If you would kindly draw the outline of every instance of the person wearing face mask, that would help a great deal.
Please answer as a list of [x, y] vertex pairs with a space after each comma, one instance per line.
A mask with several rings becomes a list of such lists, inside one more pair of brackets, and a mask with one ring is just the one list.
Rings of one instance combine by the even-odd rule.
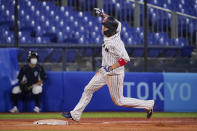
[[31, 51], [29, 51], [28, 58], [28, 64], [24, 65], [21, 69], [18, 76], [18, 85], [15, 86], [12, 90], [11, 94], [14, 107], [10, 110], [8, 110], [12, 113], [15, 113], [19, 112], [17, 106], [19, 95], [19, 94], [23, 93], [25, 95], [29, 93], [32, 93], [34, 97], [35, 103], [34, 112], [39, 113], [40, 111], [39, 105], [40, 101], [40, 95], [42, 92], [42, 87], [44, 80], [46, 80], [47, 77], [44, 68], [40, 65], [38, 63], [39, 57], [37, 52]]

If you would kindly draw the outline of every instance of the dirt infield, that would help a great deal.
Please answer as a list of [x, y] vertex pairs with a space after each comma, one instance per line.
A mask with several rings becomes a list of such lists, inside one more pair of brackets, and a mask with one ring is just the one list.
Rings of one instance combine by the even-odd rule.
[[[100, 130], [111, 131], [130, 131], [128, 130], [137, 131], [162, 131], [166, 130], [167, 131], [171, 130], [176, 131], [197, 131], [197, 118], [153, 118], [149, 120], [148, 120], [141, 118], [90, 118], [84, 118], [79, 122], [75, 122], [71, 120], [68, 120], [69, 125], [58, 125], [60, 126], [54, 125], [33, 125], [34, 120], [35, 121], [39, 119], [4, 119], [0, 120], [0, 130], [68, 130], [87, 131], [91, 130], [96, 131]], [[62, 119], [65, 120], [67, 119]]]

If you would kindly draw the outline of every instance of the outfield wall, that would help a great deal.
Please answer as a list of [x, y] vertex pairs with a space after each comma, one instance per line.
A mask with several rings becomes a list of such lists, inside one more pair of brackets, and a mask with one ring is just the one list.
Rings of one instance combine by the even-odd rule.
[[[124, 93], [123, 93], [125, 97], [132, 97], [142, 99], [152, 99], [156, 100], [155, 111], [161, 111], [184, 112], [197, 112], [197, 94], [197, 74], [181, 73], [126, 73], [124, 87]], [[82, 93], [85, 86], [93, 76], [96, 73], [92, 72], [47, 72], [48, 78], [45, 83], [43, 92], [42, 97], [42, 102], [41, 106], [44, 111], [60, 111], [64, 110], [68, 111], [72, 109], [76, 105], [80, 98]], [[107, 87], [105, 86], [95, 93], [89, 105], [87, 106], [86, 111], [136, 111], [136, 109], [131, 109], [124, 107], [119, 107], [114, 105], [112, 101]], [[7, 80], [0, 78], [1, 87], [0, 90], [0, 104], [0, 112], [6, 112], [10, 107], [11, 109], [11, 104], [9, 92], [11, 91], [11, 87]], [[30, 101], [26, 102], [19, 101], [19, 107], [22, 111], [25, 104], [24, 110], [28, 111], [32, 111], [34, 104], [33, 100], [28, 97], [26, 98]]]
[[[155, 111], [186, 112], [197, 112], [197, 94], [197, 73], [134, 73], [130, 72], [125, 74], [124, 93], [123, 95], [126, 97], [131, 97], [143, 99], [152, 99], [156, 100]], [[43, 92], [41, 101], [41, 105], [42, 111], [68, 111], [74, 108], [80, 98], [84, 88], [89, 81], [94, 76], [95, 72], [47, 72], [48, 78], [44, 84]], [[16, 74], [18, 70], [17, 63], [17, 49], [0, 49], [0, 61], [1, 65], [0, 72], [0, 112], [7, 112], [12, 106], [10, 94], [12, 87], [11, 85], [15, 82]], [[139, 111], [139, 109], [132, 109], [124, 107], [119, 107], [114, 105], [112, 101], [107, 87], [105, 86], [93, 94], [94, 95], [91, 101], [87, 107], [85, 111]], [[25, 111], [32, 111], [34, 104], [34, 102], [31, 96], [25, 97], [28, 101], [19, 100], [19, 109]]]

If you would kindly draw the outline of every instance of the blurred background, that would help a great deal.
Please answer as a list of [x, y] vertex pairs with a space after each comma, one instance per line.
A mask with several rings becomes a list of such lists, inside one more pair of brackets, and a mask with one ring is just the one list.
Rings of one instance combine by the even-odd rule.
[[[127, 72], [197, 72], [197, 0], [151, 0], [147, 0], [147, 3], [142, 0], [0, 0], [0, 48], [15, 47], [19, 48], [18, 56], [19, 68], [27, 62], [27, 54], [28, 50], [33, 50], [38, 52], [40, 56], [40, 64], [44, 66], [46, 70], [51, 71], [96, 71], [101, 64], [101, 46], [103, 37], [101, 33], [101, 23], [103, 18], [95, 16], [93, 9], [94, 7], [103, 8], [106, 13], [118, 19], [122, 24], [122, 28], [121, 37], [131, 58], [131, 62], [127, 64], [126, 69]], [[145, 4], [147, 8], [143, 8]]]

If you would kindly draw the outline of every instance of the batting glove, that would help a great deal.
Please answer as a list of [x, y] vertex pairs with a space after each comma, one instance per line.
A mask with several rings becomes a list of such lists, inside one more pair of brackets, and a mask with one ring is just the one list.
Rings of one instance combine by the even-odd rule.
[[109, 72], [113, 70], [112, 67], [113, 66], [104, 66], [103, 69], [107, 72]]
[[98, 16], [103, 16], [104, 14], [104, 10], [99, 8], [94, 8], [95, 11]]
[[104, 76], [107, 76], [110, 72], [111, 71], [113, 70], [111, 66], [105, 66], [101, 68], [100, 71]]

